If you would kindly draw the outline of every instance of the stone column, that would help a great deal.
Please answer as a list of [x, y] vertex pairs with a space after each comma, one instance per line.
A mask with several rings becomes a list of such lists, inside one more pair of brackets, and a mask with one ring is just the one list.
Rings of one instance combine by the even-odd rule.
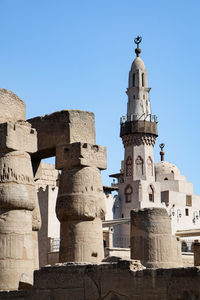
[[143, 265], [149, 268], [166, 268], [181, 267], [182, 265], [181, 249], [180, 242], [178, 242], [176, 237], [171, 235], [171, 222], [166, 210], [167, 209], [161, 208], [144, 208], [146, 209], [135, 210], [131, 211], [131, 258], [134, 259], [140, 260]]
[[200, 240], [195, 240], [193, 244], [194, 258], [194, 266], [200, 266]]
[[104, 218], [105, 212], [105, 208], [102, 183], [100, 171], [99, 169], [106, 169], [106, 147], [84, 143], [75, 143], [62, 146], [61, 146], [56, 149], [56, 168], [62, 170], [60, 178], [58, 195], [56, 207], [57, 216], [61, 224], [61, 232], [60, 253], [59, 262], [65, 262], [69, 261], [78, 262], [86, 262], [99, 263], [103, 258], [103, 242], [102, 223], [101, 219]]
[[31, 281], [33, 277], [33, 272], [34, 268], [33, 261], [32, 217], [32, 211], [35, 207], [36, 197], [36, 193], [30, 156], [29, 153], [37, 151], [37, 137], [35, 129], [32, 129], [30, 124], [25, 121], [16, 121], [20, 119], [25, 119], [25, 103], [10, 91], [0, 89], [0, 167], [0, 290], [14, 290], [18, 289], [19, 281], [23, 273], [27, 274]]

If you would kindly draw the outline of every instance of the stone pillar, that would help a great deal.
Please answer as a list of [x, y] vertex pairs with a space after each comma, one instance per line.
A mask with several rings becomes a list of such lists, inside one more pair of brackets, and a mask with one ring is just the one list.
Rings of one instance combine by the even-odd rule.
[[194, 257], [194, 266], [200, 266], [200, 240], [195, 240], [193, 245]]
[[131, 211], [131, 258], [134, 259], [140, 260], [143, 265], [149, 268], [166, 268], [181, 267], [182, 265], [181, 248], [180, 243], [171, 233], [171, 222], [166, 210], [167, 209], [161, 208], [144, 208], [146, 209], [135, 210]]
[[32, 229], [32, 211], [35, 207], [36, 197], [36, 191], [33, 179], [33, 174], [30, 155], [28, 154], [37, 151], [37, 137], [35, 129], [32, 129], [30, 124], [23, 120], [18, 122], [17, 120], [25, 118], [25, 103], [10, 91], [0, 89], [0, 170], [0, 290], [14, 290], [18, 289], [19, 281], [23, 273], [26, 273], [32, 282], [34, 266]]
[[56, 168], [62, 170], [60, 178], [58, 195], [56, 207], [56, 213], [58, 218], [61, 223], [60, 248], [60, 253], [59, 262], [67, 262], [71, 261], [76, 262], [86, 262], [99, 263], [103, 258], [103, 242], [102, 223], [101, 219], [105, 216], [105, 207], [102, 183], [100, 171], [99, 169], [106, 169], [106, 151], [105, 147], [83, 143], [74, 143], [58, 147], [56, 150]]

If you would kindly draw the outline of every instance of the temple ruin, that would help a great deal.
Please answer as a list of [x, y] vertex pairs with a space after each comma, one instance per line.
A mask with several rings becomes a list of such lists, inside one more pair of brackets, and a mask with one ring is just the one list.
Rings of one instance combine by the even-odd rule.
[[[103, 190], [109, 192], [109, 186], [103, 189], [101, 171], [107, 168], [106, 147], [96, 144], [94, 113], [77, 110], [65, 110], [27, 120], [25, 103], [11, 91], [0, 89], [0, 248], [0, 299], [40, 300], [59, 300], [63, 299], [80, 300], [200, 300], [200, 243], [197, 239], [194, 244], [194, 262], [192, 267], [184, 268], [180, 240], [172, 232], [171, 218], [166, 207], [160, 205], [159, 193], [149, 190], [146, 181], [153, 182], [154, 186], [160, 187], [160, 183], [154, 182], [153, 155], [153, 148], [157, 133], [157, 121], [151, 117], [148, 97], [149, 88], [143, 84], [140, 90], [134, 86], [128, 90], [129, 99], [128, 108], [130, 112], [125, 122], [121, 124], [122, 135], [126, 150], [126, 177], [125, 198], [129, 209], [133, 193], [140, 205], [130, 211], [130, 245], [131, 259], [124, 259], [116, 255], [105, 256], [103, 245], [103, 227], [106, 211]], [[47, 256], [50, 242], [46, 234], [49, 225], [47, 215], [55, 220], [55, 229], [51, 223], [53, 235], [60, 234], [59, 257]], [[136, 52], [137, 56], [130, 73], [131, 78], [137, 79], [131, 72], [140, 76], [143, 83], [147, 80], [147, 74], [139, 57], [138, 41]], [[141, 106], [134, 106], [131, 100], [142, 89], [145, 93]], [[43, 165], [42, 159], [55, 157], [55, 167]], [[42, 202], [39, 195], [53, 194], [54, 202]], [[145, 153], [145, 167], [138, 151]], [[143, 197], [149, 206], [143, 208], [141, 204]], [[54, 182], [52, 189], [46, 186], [46, 182]], [[38, 255], [38, 245], [43, 242], [42, 250]], [[131, 154], [134, 154], [134, 168], [133, 170]], [[43, 223], [42, 234], [37, 235]], [[138, 188], [138, 195], [135, 194], [134, 186]], [[124, 221], [123, 226], [129, 221], [125, 219], [116, 222]], [[39, 259], [42, 263], [43, 268], [39, 268]], [[134, 183], [131, 181], [134, 169]], [[137, 72], [137, 67], [145, 72]], [[109, 226], [109, 233], [112, 237], [112, 231]], [[41, 194], [36, 193], [42, 188]], [[132, 115], [135, 109], [137, 114]], [[141, 112], [145, 110], [140, 119]], [[153, 206], [154, 199], [157, 204]]]

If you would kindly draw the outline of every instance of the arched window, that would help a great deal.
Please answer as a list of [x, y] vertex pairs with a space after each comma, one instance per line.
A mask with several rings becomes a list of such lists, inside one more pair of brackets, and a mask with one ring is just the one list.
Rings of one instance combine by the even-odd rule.
[[154, 190], [152, 185], [149, 185], [148, 190], [149, 197], [149, 201], [154, 202]]
[[144, 73], [142, 73], [142, 87], [144, 87]]
[[141, 156], [138, 156], [135, 162], [136, 164], [136, 175], [138, 176], [142, 176], [143, 174], [143, 158], [142, 160]]
[[165, 180], [165, 181], [169, 179], [167, 177], [163, 179]]
[[131, 200], [132, 196], [132, 194], [133, 190], [130, 184], [128, 184], [125, 189], [125, 194], [124, 192], [125, 196], [125, 201], [126, 203], [131, 202], [132, 198]]
[[129, 155], [126, 160], [126, 174], [127, 178], [128, 176], [132, 176], [132, 159]]
[[135, 73], [133, 73], [132, 78], [132, 86], [135, 87], [135, 81], [136, 77], [135, 79]]

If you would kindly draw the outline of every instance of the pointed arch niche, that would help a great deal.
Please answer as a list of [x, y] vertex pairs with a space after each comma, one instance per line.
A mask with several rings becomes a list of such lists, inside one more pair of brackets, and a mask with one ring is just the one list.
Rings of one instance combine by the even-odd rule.
[[147, 160], [147, 165], [148, 175], [153, 176], [153, 161], [151, 157], [149, 156]]
[[154, 187], [151, 185], [149, 185], [148, 189], [149, 201], [154, 202]]
[[125, 201], [126, 203], [130, 203], [132, 199], [132, 195], [133, 191], [132, 186], [129, 184], [128, 184], [125, 189], [124, 191], [125, 197]]
[[142, 160], [141, 156], [138, 156], [136, 160], [135, 159], [136, 167], [136, 175], [139, 177], [143, 175], [143, 158]]
[[126, 175], [127, 177], [132, 176], [132, 159], [129, 155], [126, 160]]

